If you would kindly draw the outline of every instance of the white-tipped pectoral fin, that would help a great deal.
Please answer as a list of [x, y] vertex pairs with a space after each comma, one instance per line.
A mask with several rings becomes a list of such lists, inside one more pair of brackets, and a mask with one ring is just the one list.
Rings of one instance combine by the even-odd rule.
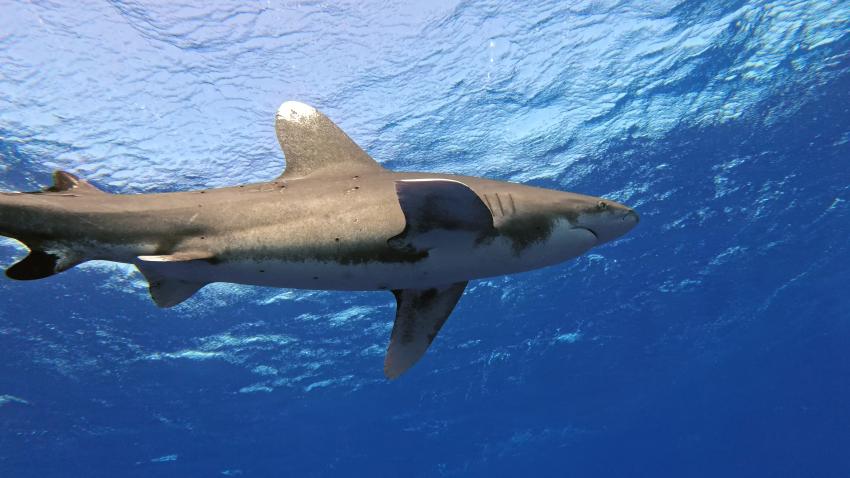
[[384, 373], [390, 379], [395, 379], [417, 362], [425, 352], [451, 313], [465, 289], [467, 282], [461, 282], [446, 286], [423, 289], [393, 290], [397, 303], [396, 316], [384, 364]]
[[458, 181], [438, 178], [427, 179], [400, 180], [395, 183], [398, 200], [405, 217], [406, 227], [402, 233], [390, 239], [390, 245], [398, 248], [411, 247], [415, 249], [428, 249], [445, 245], [477, 240], [495, 233], [492, 214], [477, 194], [466, 185]]

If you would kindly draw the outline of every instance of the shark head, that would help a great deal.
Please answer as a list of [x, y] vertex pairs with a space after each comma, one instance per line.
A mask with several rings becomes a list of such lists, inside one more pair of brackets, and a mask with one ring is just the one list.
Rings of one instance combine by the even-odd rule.
[[568, 217], [573, 227], [584, 229], [590, 232], [596, 237], [597, 245], [611, 241], [624, 235], [639, 223], [639, 216], [633, 209], [611, 200], [601, 198], [568, 193], [570, 197], [565, 201], [561, 205], [564, 216]]
[[592, 248], [614, 240], [630, 231], [639, 221], [638, 214], [630, 208], [611, 200], [574, 193], [521, 186], [517, 185], [505, 190], [483, 192], [482, 198], [493, 214], [499, 234], [511, 242], [515, 255], [527, 266], [541, 267], [541, 264], [554, 264], [582, 254]]

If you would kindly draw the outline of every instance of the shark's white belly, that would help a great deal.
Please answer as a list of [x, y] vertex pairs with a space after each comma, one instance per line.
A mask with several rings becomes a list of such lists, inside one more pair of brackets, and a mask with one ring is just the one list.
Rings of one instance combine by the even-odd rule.
[[172, 277], [198, 283], [225, 282], [265, 286], [308, 289], [359, 290], [417, 289], [524, 271], [558, 263], [580, 255], [596, 244], [596, 237], [587, 230], [573, 228], [564, 221], [556, 224], [548, 240], [537, 242], [517, 252], [507, 238], [499, 237], [487, 243], [478, 245], [471, 243], [464, 246], [453, 245], [431, 249], [427, 257], [415, 262], [370, 262], [352, 263], [306, 259], [301, 261], [253, 260], [227, 261], [215, 264], [203, 261], [163, 264], [162, 271]]

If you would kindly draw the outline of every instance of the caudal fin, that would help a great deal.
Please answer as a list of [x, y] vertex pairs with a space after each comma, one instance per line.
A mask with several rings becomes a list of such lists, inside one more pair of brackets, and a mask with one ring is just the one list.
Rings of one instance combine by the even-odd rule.
[[32, 250], [29, 255], [6, 270], [6, 276], [15, 280], [32, 280], [45, 278], [53, 275], [59, 272], [57, 269], [60, 259], [58, 256], [44, 251], [36, 250]]
[[[17, 280], [32, 280], [45, 278], [69, 269], [86, 260], [80, 253], [76, 252], [60, 242], [44, 236], [40, 231], [27, 231], [21, 230], [16, 227], [4, 227], [0, 234], [9, 236], [20, 241], [30, 249], [30, 253], [23, 259], [14, 264], [6, 270], [6, 277]], [[53, 184], [40, 191], [24, 193], [3, 193], [22, 199], [30, 195], [73, 194], [108, 194], [84, 180], [64, 171], [56, 171], [53, 175]], [[3, 221], [10, 224], [19, 223], [21, 218], [25, 218], [27, 214], [36, 214], [31, 206], [13, 213], [18, 201], [14, 201], [4, 206], [7, 210], [3, 217]]]
[[83, 256], [75, 251], [55, 244], [44, 244], [21, 240], [31, 250], [28, 255], [8, 268], [5, 273], [10, 279], [19, 280], [33, 280], [46, 278], [69, 269], [85, 261]]

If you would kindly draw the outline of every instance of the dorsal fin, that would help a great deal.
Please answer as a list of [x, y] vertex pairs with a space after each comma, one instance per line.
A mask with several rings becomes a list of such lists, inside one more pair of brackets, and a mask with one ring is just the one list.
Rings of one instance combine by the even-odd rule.
[[58, 170], [53, 173], [53, 184], [44, 190], [44, 192], [66, 192], [71, 191], [81, 193], [93, 193], [106, 194], [106, 193], [84, 180], [80, 179], [76, 176], [65, 171], [60, 171]]
[[287, 179], [295, 179], [308, 176], [323, 175], [327, 176], [352, 175], [379, 172], [385, 170], [326, 116], [312, 107], [299, 102], [289, 101], [282, 104], [276, 114], [276, 135], [286, 158], [286, 169], [280, 178]]

